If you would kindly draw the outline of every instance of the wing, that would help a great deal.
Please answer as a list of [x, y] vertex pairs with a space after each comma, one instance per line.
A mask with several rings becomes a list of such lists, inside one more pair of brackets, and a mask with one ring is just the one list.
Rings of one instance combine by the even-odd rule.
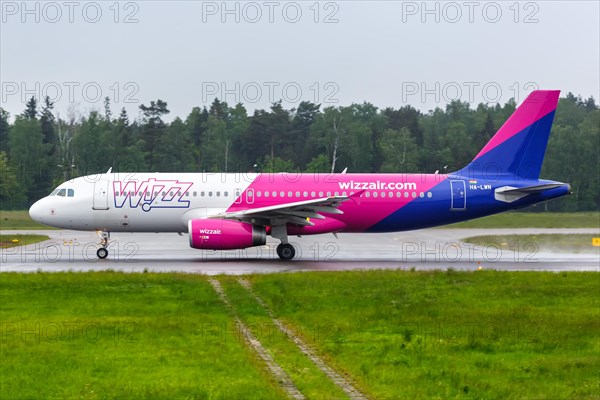
[[343, 214], [339, 207], [343, 202], [360, 196], [361, 192], [348, 196], [336, 196], [282, 204], [278, 205], [249, 209], [238, 211], [221, 213], [209, 216], [207, 218], [212, 218], [233, 219], [263, 225], [282, 225], [287, 223], [291, 223], [302, 226], [314, 226], [310, 219], [326, 219], [321, 213], [334, 214]]

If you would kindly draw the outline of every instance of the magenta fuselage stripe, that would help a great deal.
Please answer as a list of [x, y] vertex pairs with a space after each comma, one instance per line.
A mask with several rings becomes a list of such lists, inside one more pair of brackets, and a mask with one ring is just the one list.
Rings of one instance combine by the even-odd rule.
[[532, 94], [511, 116], [502, 126], [499, 130], [480, 152], [475, 158], [475, 160], [482, 156], [518, 133], [555, 110], [558, 102], [560, 91], [539, 91]]
[[[317, 198], [348, 195], [363, 191], [360, 197], [347, 200], [339, 208], [344, 214], [322, 214], [328, 218], [321, 220], [315, 219], [311, 220], [317, 228], [311, 229], [318, 231], [321, 224], [328, 224], [327, 219], [332, 218], [344, 223], [337, 230], [349, 232], [362, 232], [408, 204], [426, 195], [428, 191], [446, 179], [446, 175], [432, 174], [311, 174], [259, 174], [227, 211], [232, 212], [277, 205], [282, 205]], [[266, 191], [269, 195], [265, 196]]]

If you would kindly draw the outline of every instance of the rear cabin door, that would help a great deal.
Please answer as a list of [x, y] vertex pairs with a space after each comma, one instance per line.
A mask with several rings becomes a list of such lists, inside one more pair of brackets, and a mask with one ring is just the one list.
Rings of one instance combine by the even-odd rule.
[[465, 181], [459, 180], [450, 180], [451, 192], [451, 211], [462, 211], [466, 210], [466, 192]]

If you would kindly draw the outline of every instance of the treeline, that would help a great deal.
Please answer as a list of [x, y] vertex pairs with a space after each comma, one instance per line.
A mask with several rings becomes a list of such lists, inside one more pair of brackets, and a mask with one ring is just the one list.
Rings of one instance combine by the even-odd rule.
[[[472, 159], [516, 108], [513, 99], [503, 105], [480, 105], [473, 109], [466, 102], [456, 101], [425, 114], [410, 106], [380, 109], [369, 103], [323, 108], [318, 104], [303, 102], [293, 109], [283, 109], [281, 102], [273, 103], [269, 110], [259, 109], [250, 116], [242, 104], [231, 106], [216, 98], [210, 107], [194, 107], [185, 119], [175, 118], [170, 124], [164, 121], [169, 111], [167, 102], [159, 100], [140, 106], [140, 118], [132, 119], [124, 109], [113, 115], [109, 99], [104, 100], [104, 111], [94, 111], [82, 116], [73, 112], [65, 119], [56, 117], [51, 100], [47, 98], [40, 104], [32, 97], [21, 114], [13, 118], [0, 107], [0, 205], [2, 209], [24, 208], [45, 195], [58, 184], [73, 177], [104, 172], [110, 167], [115, 171], [141, 172], [146, 171], [175, 172], [299, 171], [314, 172], [339, 172], [346, 168], [351, 172], [449, 172], [461, 168]], [[572, 183], [575, 195], [537, 208], [558, 211], [599, 210], [600, 206], [599, 158], [600, 112], [593, 98], [585, 100], [570, 93], [560, 99], [541, 177]]]

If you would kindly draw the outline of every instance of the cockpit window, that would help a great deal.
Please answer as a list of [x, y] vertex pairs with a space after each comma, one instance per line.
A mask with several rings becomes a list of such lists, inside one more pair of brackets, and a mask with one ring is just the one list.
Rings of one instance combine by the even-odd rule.
[[66, 189], [60, 189], [57, 193], [56, 195], [58, 196], [65, 197], [66, 195]]
[[73, 189], [69, 189], [67, 190], [68, 196], [69, 197], [74, 197], [74, 191]]
[[49, 196], [54, 196], [58, 193], [59, 189], [55, 189]]

